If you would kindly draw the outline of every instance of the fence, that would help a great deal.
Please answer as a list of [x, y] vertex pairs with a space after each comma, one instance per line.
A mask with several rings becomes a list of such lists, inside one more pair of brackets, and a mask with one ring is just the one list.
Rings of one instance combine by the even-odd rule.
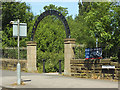
[[[3, 49], [2, 50], [2, 58], [15, 59], [19, 58], [18, 57], [18, 49], [17, 48], [7, 47]], [[21, 49], [20, 47], [20, 59], [23, 59], [27, 60], [27, 48], [26, 47], [22, 47]]]
[[83, 45], [75, 45], [75, 47], [73, 47], [74, 53], [74, 59], [84, 59], [85, 57], [85, 46]]
[[[75, 45], [73, 48], [74, 52], [74, 57], [72, 58], [77, 59], [85, 59], [85, 49], [87, 48], [89, 47], [87, 47], [83, 44], [79, 45]], [[105, 48], [101, 48], [102, 50], [102, 58], [106, 58], [104, 59], [109, 58], [111, 58], [111, 56], [114, 60], [115, 58], [117, 62], [118, 57], [113, 55], [111, 55], [112, 50], [110, 53], [110, 50], [105, 50]], [[116, 54], [117, 54], [117, 53], [116, 52]]]

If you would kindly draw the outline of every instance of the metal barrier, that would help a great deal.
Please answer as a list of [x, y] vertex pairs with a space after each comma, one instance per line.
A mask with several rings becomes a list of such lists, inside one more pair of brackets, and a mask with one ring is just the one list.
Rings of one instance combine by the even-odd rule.
[[[16, 47], [12, 48], [14, 47], [7, 47], [3, 49], [2, 50], [2, 58], [13, 59], [17, 59], [18, 57], [18, 52]], [[20, 59], [23, 59], [27, 60], [27, 48], [26, 47], [22, 47], [21, 49], [20, 47]]]
[[84, 59], [85, 57], [85, 45], [80, 44], [82, 45], [76, 45], [73, 47], [74, 53], [74, 59]]
[[[59, 60], [59, 74], [62, 74], [61, 64], [61, 60]], [[45, 59], [43, 59], [43, 73], [47, 72], [45, 70]]]

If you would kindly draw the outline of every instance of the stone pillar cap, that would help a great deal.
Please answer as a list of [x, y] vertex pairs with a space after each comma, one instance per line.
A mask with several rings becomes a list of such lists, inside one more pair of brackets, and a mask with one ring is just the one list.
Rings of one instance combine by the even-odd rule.
[[27, 46], [36, 46], [37, 45], [35, 41], [28, 41], [26, 42]]
[[77, 39], [71, 38], [67, 38], [65, 39], [64, 40], [64, 44], [75, 44], [75, 40]]

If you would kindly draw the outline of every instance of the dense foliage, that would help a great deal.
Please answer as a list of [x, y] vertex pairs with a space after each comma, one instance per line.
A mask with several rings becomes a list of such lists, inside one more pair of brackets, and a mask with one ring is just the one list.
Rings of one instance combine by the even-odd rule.
[[[117, 56], [119, 45], [120, 47], [120, 10], [119, 12], [120, 6], [116, 3], [107, 3], [109, 2], [94, 3], [90, 2], [92, 3], [85, 3], [82, 5], [86, 4], [85, 5], [87, 4], [87, 9], [86, 7], [82, 7], [81, 10], [85, 10], [82, 8], [86, 8], [84, 13], [82, 15], [83, 16], [86, 23], [89, 29], [89, 33], [90, 31], [92, 38], [96, 33], [99, 40], [99, 47], [102, 47], [103, 51], [103, 57], [111, 57], [109, 56], [115, 57]], [[81, 16], [81, 14], [79, 15]]]
[[[22, 3], [16, 2], [17, 3], [13, 2], [6, 2], [2, 3], [2, 32], [3, 30], [2, 35], [2, 46], [5, 47], [16, 47], [17, 45], [17, 38], [15, 38], [13, 37], [13, 33], [12, 24], [10, 24], [10, 21], [17, 21], [15, 20], [20, 19], [20, 22], [25, 23], [27, 23], [28, 27], [28, 31], [29, 33], [29, 29], [31, 25], [30, 25], [32, 21], [33, 17], [33, 13], [31, 12], [30, 11], [30, 6], [27, 6], [26, 3]], [[20, 42], [20, 46], [25, 46], [25, 42], [27, 38], [19, 38], [21, 39]]]
[[[62, 13], [66, 18], [71, 31], [71, 38], [75, 38], [77, 44], [81, 44], [85, 46], [84, 48], [81, 47], [76, 49], [77, 54], [81, 54], [77, 56], [84, 59], [85, 48], [91, 48], [95, 47], [95, 35], [96, 33], [99, 40], [99, 47], [102, 47], [103, 51], [103, 57], [108, 57], [112, 56], [116, 59], [117, 57], [118, 49], [120, 45], [120, 28], [119, 30], [120, 24], [120, 10], [119, 12], [120, 6], [115, 4], [116, 3], [104, 3], [100, 2], [98, 3], [88, 2], [90, 3], [84, 2], [82, 6], [81, 3], [78, 3], [79, 7], [79, 14], [73, 20], [72, 16], [67, 16], [68, 12], [67, 8], [62, 7], [58, 7], [54, 5], [50, 4], [49, 6], [45, 6], [43, 10], [56, 10]], [[62, 71], [64, 67], [64, 40], [66, 36], [65, 31], [65, 29], [63, 23], [57, 17], [53, 16], [47, 16], [40, 22], [35, 33], [35, 40], [37, 43], [37, 63], [38, 69], [41, 73], [42, 71], [42, 60], [45, 59], [46, 61], [46, 72], [54, 72], [58, 71], [59, 66], [58, 62], [61, 58], [62, 62]], [[9, 23], [11, 20], [16, 21], [19, 17], [20, 21], [20, 22], [24, 22], [27, 23], [28, 29], [28, 34], [26, 38], [21, 38], [20, 41], [20, 46], [26, 46], [26, 41], [30, 41], [31, 34], [33, 26], [36, 20], [39, 15], [35, 16], [33, 14], [30, 9], [30, 6], [26, 5], [26, 3], [14, 2], [5, 2], [7, 3], [2, 3], [2, 28], [3, 32], [2, 33], [3, 39], [2, 44], [3, 48], [6, 47], [16, 47], [17, 45], [17, 38], [13, 38], [12, 33], [12, 27]], [[80, 49], [81, 51], [78, 50]]]

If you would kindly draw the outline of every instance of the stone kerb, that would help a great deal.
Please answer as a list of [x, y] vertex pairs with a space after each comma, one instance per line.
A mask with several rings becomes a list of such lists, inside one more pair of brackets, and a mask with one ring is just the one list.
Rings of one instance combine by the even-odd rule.
[[36, 54], [37, 56], [36, 52], [37, 54], [36, 50], [36, 46], [37, 46], [36, 42], [32, 41], [28, 41], [27, 44], [27, 71], [29, 72], [33, 72], [37, 71], [36, 62]]
[[75, 39], [70, 38], [66, 38], [65, 40], [64, 38], [64, 75], [66, 75], [70, 76], [71, 74], [70, 61], [74, 56], [74, 53], [73, 48], [75, 45]]

